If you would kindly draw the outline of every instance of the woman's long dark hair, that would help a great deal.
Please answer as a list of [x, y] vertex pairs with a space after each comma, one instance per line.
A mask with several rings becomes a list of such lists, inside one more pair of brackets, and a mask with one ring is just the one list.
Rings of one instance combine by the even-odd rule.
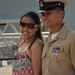
[[41, 25], [40, 22], [41, 24], [39, 16], [35, 13], [36, 12], [31, 11], [29, 12], [28, 12], [24, 15], [21, 17], [20, 21], [25, 17], [31, 17], [29, 18], [33, 19], [34, 22], [36, 22], [34, 23], [40, 26], [40, 29], [39, 27], [38, 31], [36, 31], [36, 37], [40, 38], [43, 42], [42, 32], [41, 29]]
[[[41, 28], [41, 24], [39, 16], [37, 15], [38, 14], [32, 11], [31, 11], [29, 12], [28, 12], [21, 17], [20, 21], [25, 17], [30, 17], [32, 19], [34, 19], [32, 20], [36, 23], [35, 24], [39, 25], [39, 28], [37, 32], [36, 30], [36, 34], [35, 39], [38, 38], [42, 40], [43, 41], [42, 33]], [[34, 39], [33, 42], [35, 41]]]

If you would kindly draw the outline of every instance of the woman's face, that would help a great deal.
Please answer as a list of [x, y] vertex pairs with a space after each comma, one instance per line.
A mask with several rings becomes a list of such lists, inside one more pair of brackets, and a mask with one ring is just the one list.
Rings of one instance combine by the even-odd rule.
[[29, 17], [23, 17], [20, 23], [20, 31], [22, 35], [25, 39], [27, 39], [35, 37], [36, 32], [38, 29], [38, 25], [36, 25], [34, 21], [32, 21], [34, 20]]

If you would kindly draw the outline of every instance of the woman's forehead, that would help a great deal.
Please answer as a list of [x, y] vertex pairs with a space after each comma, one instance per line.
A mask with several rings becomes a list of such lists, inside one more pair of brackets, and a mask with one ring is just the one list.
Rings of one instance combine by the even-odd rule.
[[25, 22], [30, 22], [34, 23], [34, 20], [30, 17], [26, 17], [28, 16], [24, 17], [23, 17], [22, 21]]

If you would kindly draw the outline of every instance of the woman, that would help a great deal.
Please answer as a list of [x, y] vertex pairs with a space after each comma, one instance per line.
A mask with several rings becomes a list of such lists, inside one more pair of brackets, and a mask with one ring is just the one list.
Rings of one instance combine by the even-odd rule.
[[41, 75], [41, 57], [43, 45], [43, 40], [41, 32], [40, 20], [38, 16], [35, 12], [30, 11], [30, 12], [27, 13], [21, 17], [20, 22], [20, 31], [24, 39], [24, 40], [20, 42], [18, 50], [18, 53], [14, 56], [13, 63], [13, 74], [11, 75]]

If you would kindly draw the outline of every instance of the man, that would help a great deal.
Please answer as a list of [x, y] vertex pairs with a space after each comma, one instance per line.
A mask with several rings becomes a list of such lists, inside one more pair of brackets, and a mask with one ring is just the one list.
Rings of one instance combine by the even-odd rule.
[[44, 23], [47, 28], [50, 28], [50, 32], [46, 41], [45, 44], [42, 55], [42, 75], [75, 75], [75, 31], [71, 29], [64, 23], [63, 24], [63, 20], [65, 13], [65, 9], [64, 9], [67, 4], [68, 6], [68, 0], [39, 0], [39, 4], [40, 8], [39, 13], [43, 14], [42, 15], [42, 19]]

